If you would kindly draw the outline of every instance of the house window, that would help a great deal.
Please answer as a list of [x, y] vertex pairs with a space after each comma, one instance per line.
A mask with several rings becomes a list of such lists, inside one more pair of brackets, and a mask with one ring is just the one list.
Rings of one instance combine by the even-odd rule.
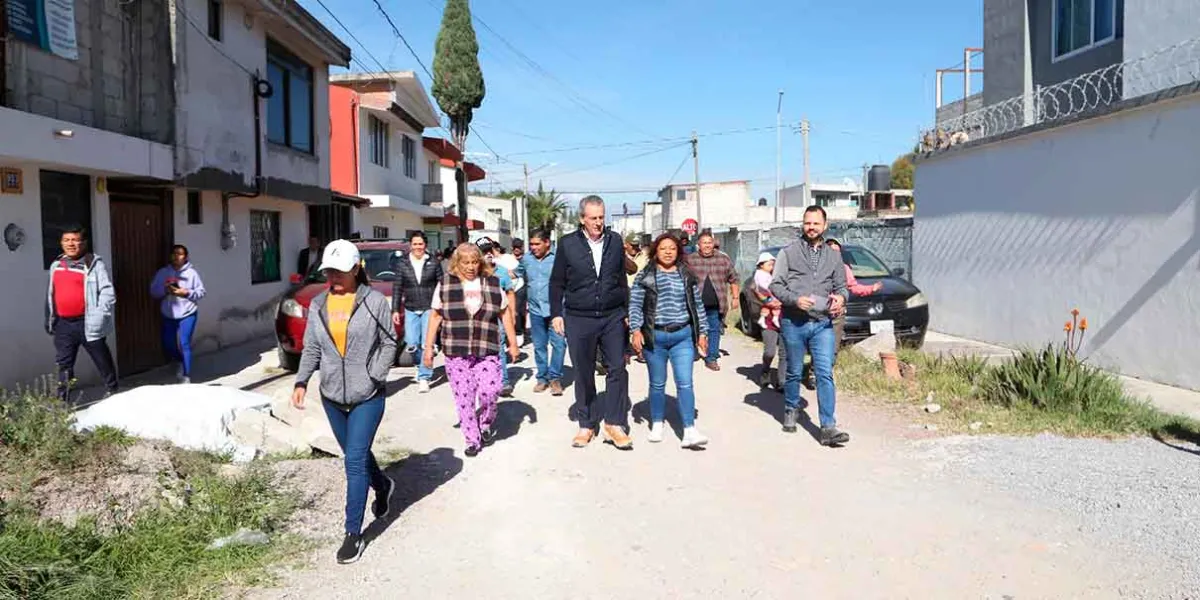
[[1062, 58], [1082, 51], [1094, 46], [1114, 39], [1116, 31], [1116, 0], [1054, 0], [1053, 26], [1053, 45], [1055, 58]]
[[428, 178], [427, 183], [434, 184], [440, 183], [440, 170], [438, 161], [430, 160], [428, 163]]
[[686, 190], [682, 189], [678, 189], [676, 192], [676, 201], [682, 201], [686, 200]]
[[389, 228], [385, 226], [373, 226], [373, 239], [389, 239]]
[[[41, 219], [41, 233], [43, 248], [43, 264], [48, 266], [62, 253], [61, 244], [62, 233], [68, 226], [76, 225], [84, 228], [83, 236], [85, 241], [89, 241], [92, 222], [92, 209], [91, 180], [87, 175], [41, 170], [40, 175]], [[95, 250], [94, 246], [89, 245], [89, 250]]]
[[222, 0], [208, 0], [208, 33], [209, 37], [220, 42], [222, 38], [223, 4]]
[[197, 225], [202, 224], [202, 209], [201, 192], [197, 190], [189, 190], [187, 193], [187, 223], [190, 225]]
[[369, 154], [371, 162], [385, 168], [389, 166], [389, 128], [387, 124], [373, 115], [369, 115], [368, 119], [369, 137]]
[[268, 40], [267, 49], [267, 76], [274, 92], [267, 102], [268, 141], [289, 147], [302, 152], [313, 153], [313, 69], [275, 42]]
[[404, 163], [404, 170], [405, 176], [412, 179], [416, 179], [417, 173], [415, 143], [411, 137], [404, 136], [402, 142], [402, 152]]
[[280, 281], [280, 213], [273, 211], [260, 211], [250, 210], [251, 283], [254, 284]]

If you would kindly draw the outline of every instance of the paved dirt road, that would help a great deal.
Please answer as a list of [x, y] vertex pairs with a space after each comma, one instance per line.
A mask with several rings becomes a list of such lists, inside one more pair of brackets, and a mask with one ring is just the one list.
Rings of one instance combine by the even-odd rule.
[[[576, 428], [566, 418], [570, 396], [532, 395], [530, 380], [521, 381], [515, 398], [502, 402], [501, 440], [476, 458], [464, 458], [447, 385], [426, 396], [403, 388], [391, 398], [382, 433], [419, 453], [391, 471], [402, 478], [404, 513], [386, 528], [377, 522], [368, 535], [378, 534], [358, 564], [339, 567], [332, 558], [337, 543], [319, 549], [306, 569], [284, 573], [279, 588], [251, 592], [258, 598], [809, 598], [1055, 598], [1162, 597], [1173, 584], [1168, 568], [1088, 539], [1074, 520], [942, 472], [927, 445], [913, 444], [911, 427], [888, 411], [843, 397], [838, 417], [854, 437], [849, 447], [832, 450], [819, 447], [808, 434], [782, 434], [777, 421], [782, 408], [779, 394], [759, 391], [745, 376], [757, 359], [757, 347], [737, 335], [727, 338], [723, 372], [696, 369], [701, 427], [713, 440], [706, 451], [681, 450], [675, 437], [657, 445], [645, 442], [645, 424], [635, 424], [635, 450], [626, 453], [598, 443], [579, 451], [568, 444]], [[637, 415], [648, 386], [643, 366], [631, 366], [631, 391]], [[319, 509], [340, 514], [340, 498]], [[514, 370], [526, 377], [533, 360], [527, 359]]]

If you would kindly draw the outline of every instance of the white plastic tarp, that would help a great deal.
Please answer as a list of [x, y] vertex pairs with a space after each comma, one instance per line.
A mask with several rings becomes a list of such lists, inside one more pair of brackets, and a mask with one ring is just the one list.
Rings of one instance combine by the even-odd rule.
[[252, 461], [256, 454], [256, 448], [238, 443], [230, 433], [230, 425], [241, 410], [265, 410], [269, 408], [270, 397], [229, 387], [193, 385], [143, 386], [110, 397], [77, 413], [75, 427], [82, 431], [107, 426], [123, 430], [129, 434], [141, 438], [166, 440], [182, 448], [232, 454], [234, 462]]

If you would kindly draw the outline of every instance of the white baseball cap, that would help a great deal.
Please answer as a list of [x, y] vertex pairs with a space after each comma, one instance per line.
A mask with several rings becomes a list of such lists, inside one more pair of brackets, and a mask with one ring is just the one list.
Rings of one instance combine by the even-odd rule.
[[775, 260], [775, 256], [768, 252], [761, 252], [758, 258], [757, 264], [760, 265], [765, 262]]
[[352, 242], [340, 239], [329, 243], [324, 250], [319, 270], [331, 269], [342, 272], [349, 272], [362, 261], [359, 250]]

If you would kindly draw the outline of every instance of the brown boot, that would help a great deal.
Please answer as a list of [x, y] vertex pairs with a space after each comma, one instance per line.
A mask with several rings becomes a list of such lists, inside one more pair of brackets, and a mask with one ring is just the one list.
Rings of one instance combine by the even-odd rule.
[[550, 382], [551, 396], [562, 396], [564, 392], [563, 384], [558, 380], [554, 380]]
[[623, 428], [619, 426], [609, 425], [606, 422], [602, 427], [603, 434], [605, 441], [611, 442], [617, 449], [626, 450], [632, 449], [632, 440], [625, 432]]
[[544, 392], [549, 388], [549, 384], [545, 382], [539, 381], [535, 386], [534, 390], [533, 388], [534, 393], [540, 393]]
[[592, 429], [585, 428], [581, 428], [572, 441], [572, 446], [578, 448], [586, 447], [594, 437], [595, 433]]

